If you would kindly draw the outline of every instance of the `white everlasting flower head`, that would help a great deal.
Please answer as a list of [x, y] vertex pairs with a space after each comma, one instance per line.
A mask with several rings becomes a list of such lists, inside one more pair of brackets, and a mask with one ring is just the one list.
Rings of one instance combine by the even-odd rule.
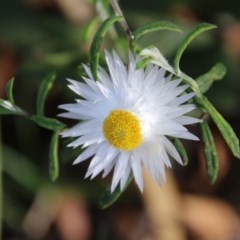
[[74, 165], [90, 158], [92, 159], [85, 177], [93, 178], [103, 171], [103, 178], [114, 168], [111, 189], [112, 192], [119, 183], [122, 190], [132, 172], [136, 183], [142, 192], [143, 188], [142, 165], [146, 168], [154, 180], [160, 184], [165, 181], [165, 167], [171, 167], [170, 157], [182, 164], [181, 158], [175, 147], [167, 137], [197, 140], [199, 139], [189, 132], [184, 126], [198, 122], [200, 120], [184, 115], [196, 107], [192, 104], [185, 103], [194, 96], [194, 93], [184, 93], [188, 86], [181, 84], [181, 79], [172, 80], [171, 76], [165, 77], [165, 70], [150, 63], [145, 69], [136, 69], [136, 64], [140, 59], [139, 55], [135, 58], [130, 52], [128, 67], [126, 67], [119, 57], [114, 51], [112, 55], [107, 52], [105, 54], [108, 67], [108, 73], [101, 67], [98, 72], [99, 81], [95, 81], [88, 66], [84, 66], [88, 76], [83, 78], [85, 83], [72, 80], [68, 80], [70, 83], [69, 88], [82, 97], [74, 103], [61, 105], [60, 108], [68, 111], [59, 115], [63, 117], [80, 120], [80, 122], [71, 128], [62, 132], [62, 137], [77, 137], [74, 141], [67, 146], [75, 148], [81, 145], [84, 149], [74, 162]]

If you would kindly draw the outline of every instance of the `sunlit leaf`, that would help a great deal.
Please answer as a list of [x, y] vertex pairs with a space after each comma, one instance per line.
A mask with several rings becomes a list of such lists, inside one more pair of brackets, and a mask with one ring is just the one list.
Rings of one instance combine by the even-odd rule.
[[117, 187], [114, 192], [111, 193], [111, 191], [110, 187], [107, 188], [104, 193], [100, 196], [99, 201], [99, 207], [102, 209], [104, 209], [108, 207], [113, 204], [113, 203], [117, 201], [117, 200], [122, 194], [124, 192], [131, 182], [133, 178], [133, 175], [131, 174], [123, 190], [121, 192], [120, 186]]
[[[140, 54], [143, 59], [147, 59], [147, 61], [151, 62], [163, 68], [171, 73], [175, 74], [175, 70], [173, 68], [168, 62], [161, 52], [160, 53], [159, 49], [154, 46], [150, 46], [147, 48], [143, 49], [140, 53]], [[140, 63], [137, 63], [141, 65], [142, 64], [140, 60]], [[144, 62], [143, 62], [144, 64], [146, 63]]]
[[15, 105], [9, 101], [7, 100], [0, 99], [0, 107], [1, 107], [8, 110], [13, 111], [13, 112], [16, 111]]
[[183, 145], [181, 141], [177, 138], [175, 138], [173, 142], [174, 144], [174, 145], [179, 153], [183, 161], [183, 166], [186, 166], [188, 163], [188, 158], [187, 153], [184, 146]]
[[6, 92], [8, 100], [13, 104], [14, 104], [13, 90], [14, 78], [10, 79], [7, 83], [6, 88]]
[[164, 21], [160, 21], [162, 22], [156, 22], [150, 23], [136, 29], [133, 33], [134, 37], [134, 41], [136, 41], [143, 36], [149, 33], [161, 30], [169, 30], [178, 32], [182, 32], [182, 30], [176, 25], [170, 22]]
[[177, 51], [174, 62], [175, 71], [178, 73], [180, 72], [180, 62], [182, 55], [187, 47], [192, 41], [195, 38], [201, 33], [212, 29], [216, 28], [216, 26], [211, 24], [205, 23], [201, 23], [192, 31], [184, 38]]
[[240, 159], [240, 153], [239, 140], [236, 135], [229, 123], [224, 119], [221, 115], [208, 100], [206, 97], [202, 97], [198, 99], [197, 100], [201, 106], [202, 105], [207, 111], [215, 123], [222, 135], [232, 152], [235, 157]]
[[0, 115], [6, 115], [10, 114], [15, 115], [26, 115], [26, 113], [21, 109], [9, 101], [7, 100], [0, 99]]
[[59, 174], [59, 164], [58, 153], [59, 135], [59, 131], [55, 131], [51, 139], [49, 153], [49, 172], [50, 178], [53, 182], [54, 181], [58, 178]]
[[98, 78], [97, 72], [98, 68], [100, 53], [101, 45], [104, 38], [106, 34], [109, 29], [114, 23], [122, 20], [122, 17], [120, 16], [112, 16], [104, 21], [96, 33], [92, 42], [90, 50], [90, 66], [94, 79], [97, 80]]
[[43, 116], [44, 114], [44, 107], [46, 98], [48, 93], [52, 87], [53, 85], [53, 83], [56, 78], [56, 74], [54, 73], [50, 73], [43, 79], [39, 88], [37, 96], [37, 114]]
[[218, 63], [214, 65], [208, 72], [201, 76], [196, 79], [197, 82], [199, 86], [201, 93], [203, 93], [207, 92], [213, 83], [213, 82], [217, 80], [221, 80], [224, 76], [226, 73], [226, 68], [222, 63]]
[[204, 157], [205, 155], [207, 174], [209, 179], [212, 184], [215, 182], [217, 177], [219, 168], [218, 161], [218, 157], [214, 141], [212, 134], [207, 122], [206, 121], [202, 121], [200, 124], [201, 128], [202, 136], [204, 147]]
[[49, 118], [37, 115], [33, 115], [31, 118], [31, 120], [32, 120], [40, 126], [47, 129], [51, 130], [56, 131], [62, 130], [65, 126], [64, 124], [57, 120], [52, 118]]

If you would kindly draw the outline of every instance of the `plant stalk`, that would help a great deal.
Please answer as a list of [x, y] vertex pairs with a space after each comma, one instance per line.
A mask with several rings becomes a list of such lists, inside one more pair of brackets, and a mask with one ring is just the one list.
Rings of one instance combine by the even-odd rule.
[[122, 27], [125, 32], [130, 45], [130, 47], [132, 47], [132, 43], [133, 43], [134, 36], [131, 31], [127, 23], [127, 21], [126, 21], [120, 8], [117, 0], [111, 0], [111, 4], [114, 11], [117, 16], [122, 16], [123, 18], [123, 19], [120, 23]]

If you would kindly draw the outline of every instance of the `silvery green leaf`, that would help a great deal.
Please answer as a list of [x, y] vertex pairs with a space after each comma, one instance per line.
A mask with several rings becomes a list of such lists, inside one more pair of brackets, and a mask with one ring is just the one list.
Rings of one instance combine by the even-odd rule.
[[14, 105], [9, 101], [8, 100], [4, 100], [0, 99], [0, 106], [11, 111], [16, 111], [16, 109]]
[[97, 70], [98, 72], [98, 66], [99, 62], [101, 45], [104, 38], [106, 34], [109, 29], [115, 22], [120, 21], [122, 20], [122, 16], [112, 16], [105, 20], [101, 25], [95, 35], [90, 48], [90, 66], [94, 79], [96, 80], [98, 79], [98, 75]]
[[40, 115], [44, 116], [44, 107], [46, 98], [48, 93], [52, 87], [53, 85], [53, 83], [56, 78], [56, 74], [55, 73], [51, 73], [47, 75], [42, 81], [37, 94], [37, 114]]
[[206, 168], [208, 177], [211, 183], [213, 184], [216, 180], [218, 173], [219, 168], [218, 161], [218, 157], [214, 141], [212, 134], [207, 122], [204, 119], [200, 124], [201, 128], [202, 136], [204, 147], [204, 154], [206, 162]]
[[240, 151], [239, 140], [235, 133], [230, 125], [214, 107], [208, 100], [206, 97], [202, 96], [202, 97], [197, 99], [198, 103], [207, 111], [218, 128], [222, 135], [232, 152], [235, 157], [240, 159]]
[[140, 53], [143, 59], [149, 59], [150, 61], [151, 62], [163, 68], [171, 73], [175, 74], [175, 70], [173, 68], [168, 62], [163, 55], [159, 50], [159, 49], [153, 46], [150, 46], [150, 47], [143, 49]]
[[59, 164], [58, 153], [59, 135], [59, 131], [55, 131], [51, 139], [49, 153], [49, 174], [52, 181], [54, 181], [58, 178], [59, 174]]
[[188, 163], [188, 158], [186, 150], [181, 141], [177, 138], [176, 137], [173, 141], [174, 145], [179, 153], [183, 161], [183, 166], [186, 166]]
[[52, 118], [44, 117], [40, 115], [33, 115], [32, 117], [31, 115], [31, 120], [33, 121], [40, 126], [49, 130], [58, 131], [62, 130], [65, 126], [65, 125], [56, 119]]
[[197, 37], [200, 33], [216, 28], [216, 26], [211, 24], [205, 23], [201, 23], [192, 31], [184, 38], [177, 51], [174, 62], [174, 67], [177, 74], [180, 73], [180, 61], [183, 54], [188, 45], [192, 42], [193, 39]]
[[6, 92], [8, 100], [13, 104], [14, 104], [13, 91], [14, 78], [10, 79], [7, 83], [6, 88]]
[[136, 29], [133, 33], [134, 37], [134, 41], [136, 41], [143, 36], [149, 33], [161, 30], [169, 30], [178, 32], [182, 32], [182, 30], [176, 25], [170, 22], [164, 21], [159, 21], [161, 22], [156, 22], [150, 23]]
[[221, 80], [224, 76], [226, 73], [226, 67], [221, 63], [217, 63], [206, 73], [197, 78], [196, 81], [200, 89], [201, 93], [203, 93], [207, 92], [213, 83], [213, 82], [217, 80]]
[[14, 114], [17, 115], [25, 115], [26, 113], [21, 109], [14, 104], [7, 100], [0, 99], [0, 115]]

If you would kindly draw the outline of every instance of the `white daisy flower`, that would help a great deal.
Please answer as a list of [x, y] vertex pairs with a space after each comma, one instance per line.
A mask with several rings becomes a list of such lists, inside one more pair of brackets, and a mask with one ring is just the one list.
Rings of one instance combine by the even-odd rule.
[[80, 120], [80, 122], [71, 128], [62, 132], [62, 137], [76, 137], [78, 138], [67, 146], [75, 148], [81, 145], [84, 150], [73, 163], [77, 164], [92, 157], [86, 176], [93, 178], [103, 171], [103, 178], [114, 168], [111, 190], [112, 192], [119, 183], [121, 189], [123, 189], [132, 171], [136, 183], [141, 191], [143, 191], [142, 165], [146, 168], [151, 175], [153, 179], [161, 185], [165, 180], [165, 167], [171, 167], [170, 157], [182, 164], [181, 158], [175, 147], [167, 137], [195, 140], [199, 140], [183, 126], [199, 122], [199, 119], [184, 115], [194, 109], [195, 105], [184, 103], [194, 96], [194, 93], [184, 93], [188, 86], [181, 84], [181, 79], [171, 80], [171, 76], [165, 77], [165, 70], [150, 63], [146, 69], [136, 69], [136, 65], [140, 58], [138, 55], [135, 59], [131, 52], [129, 55], [129, 63], [127, 68], [115, 52], [111, 55], [107, 52], [105, 54], [109, 72], [108, 74], [101, 66], [98, 71], [99, 81], [95, 81], [88, 66], [84, 66], [88, 77], [83, 77], [85, 83], [72, 80], [68, 80], [70, 83], [69, 88], [82, 97], [74, 103], [61, 105], [60, 108], [68, 111], [59, 115], [63, 117]]

